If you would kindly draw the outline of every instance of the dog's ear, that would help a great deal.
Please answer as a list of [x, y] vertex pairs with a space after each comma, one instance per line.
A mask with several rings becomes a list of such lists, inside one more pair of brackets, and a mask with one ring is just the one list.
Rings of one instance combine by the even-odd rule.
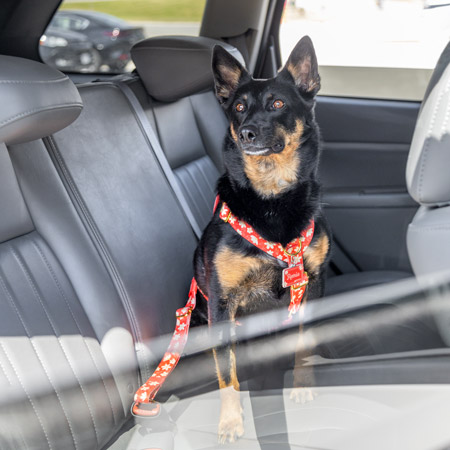
[[214, 78], [216, 96], [221, 104], [224, 106], [233, 95], [237, 89], [240, 82], [244, 79], [250, 79], [250, 75], [237, 59], [236, 59], [220, 45], [215, 45], [213, 50], [212, 67]]
[[292, 51], [284, 67], [280, 73], [285, 76], [290, 75], [294, 81], [295, 85], [299, 88], [302, 93], [312, 96], [316, 95], [320, 88], [320, 77], [318, 71], [318, 66], [317, 59], [312, 41], [309, 36], [304, 36], [296, 45]]

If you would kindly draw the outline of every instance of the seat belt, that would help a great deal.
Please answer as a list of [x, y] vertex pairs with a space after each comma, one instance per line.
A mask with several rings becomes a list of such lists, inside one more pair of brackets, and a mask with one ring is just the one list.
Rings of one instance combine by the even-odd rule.
[[111, 81], [123, 92], [133, 109], [140, 124], [142, 130], [151, 146], [160, 166], [163, 171], [170, 186], [175, 195], [177, 200], [181, 207], [196, 237], [200, 239], [202, 232], [200, 227], [191, 210], [170, 166], [168, 161], [162, 149], [158, 138], [143, 108], [131, 88], [122, 80], [118, 80], [116, 81]]

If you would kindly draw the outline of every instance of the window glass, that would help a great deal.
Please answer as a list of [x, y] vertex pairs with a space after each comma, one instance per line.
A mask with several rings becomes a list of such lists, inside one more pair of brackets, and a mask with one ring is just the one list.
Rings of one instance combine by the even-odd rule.
[[280, 32], [280, 37], [282, 56], [284, 61], [300, 37], [306, 34], [310, 36], [314, 42], [322, 76], [322, 94], [364, 97], [393, 98], [415, 100], [421, 99], [432, 71], [442, 50], [450, 39], [450, 2], [438, 0], [287, 0]]
[[130, 54], [131, 47], [137, 42], [148, 37], [160, 35], [198, 35], [204, 7], [206, 0], [106, 0], [88, 1], [65, 0], [55, 15], [40, 41], [40, 52], [42, 60], [62, 71], [88, 73], [119, 73], [128, 72], [134, 69]]

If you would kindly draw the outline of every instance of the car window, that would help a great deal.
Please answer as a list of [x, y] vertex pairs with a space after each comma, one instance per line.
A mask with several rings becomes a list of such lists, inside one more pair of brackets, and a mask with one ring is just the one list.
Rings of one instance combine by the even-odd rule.
[[204, 7], [206, 0], [168, 0], [164, 2], [157, 0], [109, 0], [85, 1], [64, 0], [41, 39], [39, 48], [41, 57], [44, 62], [62, 71], [80, 73], [120, 73], [131, 72], [134, 68], [129, 51], [133, 45], [144, 38], [161, 35], [187, 35], [198, 36]]
[[313, 40], [321, 69], [322, 85], [321, 94], [357, 97], [415, 100], [421, 100], [434, 67], [440, 54], [450, 38], [450, 3], [436, 0], [336, 0], [288, 0], [286, 4], [280, 31], [280, 41], [282, 57], [285, 61], [295, 44], [302, 35], [308, 34]]

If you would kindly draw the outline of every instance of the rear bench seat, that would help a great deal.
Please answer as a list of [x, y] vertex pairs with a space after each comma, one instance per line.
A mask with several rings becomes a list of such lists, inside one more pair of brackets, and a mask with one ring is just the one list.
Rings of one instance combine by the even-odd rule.
[[[108, 440], [114, 440], [129, 418], [128, 408], [139, 382], [150, 376], [152, 355], [148, 339], [173, 330], [175, 309], [184, 303], [192, 271], [192, 259], [196, 238], [158, 163], [129, 103], [116, 85], [96, 82], [79, 88], [84, 110], [71, 126], [65, 128], [81, 110], [80, 96], [67, 78], [44, 65], [9, 57], [0, 57], [0, 85], [7, 100], [0, 107], [0, 156], [0, 207], [9, 213], [0, 218], [0, 303], [3, 328], [0, 356], [6, 395], [28, 397], [29, 401], [7, 411], [1, 410], [0, 430], [1, 448], [108, 448]], [[173, 103], [152, 104], [161, 141], [186, 195], [196, 192], [189, 200], [194, 206], [196, 197], [203, 198], [197, 213], [203, 227], [210, 217], [216, 179], [221, 170], [220, 148], [226, 122], [211, 91], [187, 94]], [[191, 140], [191, 133], [197, 134], [196, 145], [189, 146], [186, 158], [181, 152]], [[134, 80], [132, 86], [136, 93], [141, 88]], [[67, 392], [63, 389], [67, 384], [76, 386]], [[51, 395], [35, 397], [42, 390]]]

